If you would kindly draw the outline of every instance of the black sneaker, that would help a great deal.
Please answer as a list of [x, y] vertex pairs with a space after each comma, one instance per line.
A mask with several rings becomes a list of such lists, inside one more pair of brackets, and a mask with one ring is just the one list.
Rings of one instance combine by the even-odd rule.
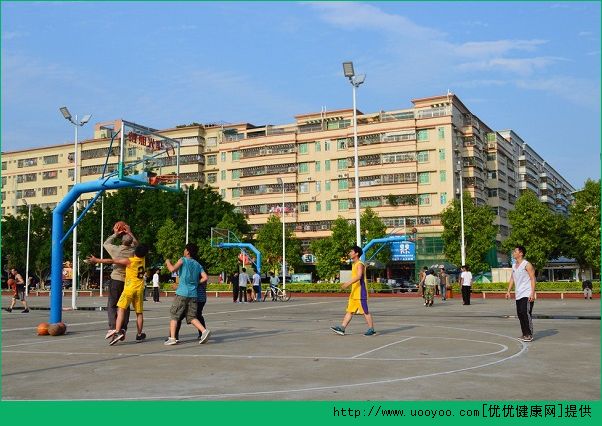
[[12, 308], [6, 308], [6, 311], [10, 313], [12, 312]]
[[330, 327], [331, 330], [337, 334], [341, 335], [345, 335], [345, 330], [340, 326], [333, 326], [335, 327]]
[[24, 313], [29, 313], [29, 309], [27, 309], [29, 308], [25, 309], [21, 312]]
[[136, 337], [136, 341], [138, 341], [138, 342], [142, 341], [146, 338], [146, 334], [144, 333], [140, 333], [142, 334], [137, 334]]

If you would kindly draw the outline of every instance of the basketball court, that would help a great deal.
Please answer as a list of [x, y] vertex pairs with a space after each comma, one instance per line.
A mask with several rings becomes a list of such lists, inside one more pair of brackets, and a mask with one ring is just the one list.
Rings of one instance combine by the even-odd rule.
[[[132, 320], [126, 340], [111, 347], [105, 339], [107, 311], [94, 310], [107, 304], [102, 298], [80, 298], [80, 311], [63, 311], [63, 320], [68, 326], [67, 334], [60, 336], [36, 336], [36, 325], [48, 318], [49, 298], [33, 297], [29, 299], [32, 309], [29, 314], [2, 311], [2, 395], [4, 400], [45, 399], [78, 400], [509, 400], [598, 400], [600, 393], [600, 301], [542, 299], [535, 304], [535, 341], [523, 344], [514, 338], [521, 333], [513, 302], [496, 299], [477, 299], [469, 306], [462, 306], [458, 297], [442, 304], [437, 298], [434, 307], [426, 309], [418, 298], [374, 298], [369, 301], [378, 334], [371, 337], [362, 336], [366, 326], [362, 317], [353, 318], [345, 337], [334, 334], [328, 327], [340, 324], [346, 304], [346, 297], [294, 297], [288, 302], [234, 304], [229, 297], [209, 297], [204, 316], [212, 333], [208, 343], [199, 346], [193, 326], [183, 326], [180, 345], [163, 346], [168, 330], [170, 298], [162, 298], [162, 303], [145, 302], [145, 328], [148, 338], [142, 343], [134, 342], [135, 325]], [[3, 296], [3, 307], [10, 299]]]

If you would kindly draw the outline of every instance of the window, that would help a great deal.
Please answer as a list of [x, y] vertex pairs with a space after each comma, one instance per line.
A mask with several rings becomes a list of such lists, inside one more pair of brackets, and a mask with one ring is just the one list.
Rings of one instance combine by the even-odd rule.
[[344, 210], [348, 210], [349, 206], [349, 203], [347, 199], [343, 200], [338, 200], [338, 210], [340, 211]]
[[327, 140], [325, 141], [324, 142], [324, 151], [328, 151], [330, 150], [331, 142], [332, 141]]
[[446, 182], [446, 172], [445, 170], [441, 170], [439, 173], [440, 177], [440, 182]]
[[488, 172], [488, 176], [490, 179], [494, 179], [497, 178], [497, 174], [495, 170], [493, 171]]
[[224, 199], [226, 198], [226, 189], [222, 189], [220, 190], [220, 194], [223, 200]]
[[226, 152], [222, 152], [221, 155], [221, 162], [226, 162]]
[[431, 205], [431, 198], [430, 194], [419, 194], [418, 199], [418, 205], [423, 205], [421, 206], [427, 205]]
[[419, 184], [426, 184], [430, 183], [430, 176], [429, 172], [422, 172], [418, 173], [418, 178]]
[[44, 196], [48, 196], [57, 195], [57, 188], [56, 186], [54, 187], [46, 187], [42, 189], [42, 195]]
[[298, 173], [301, 174], [309, 173], [309, 163], [299, 163], [298, 168]]
[[232, 197], [235, 198], [239, 198], [240, 196], [240, 188], [233, 188], [232, 191]]
[[221, 173], [221, 180], [224, 181], [225, 181], [227, 177], [226, 174], [226, 170], [222, 170]]
[[43, 160], [44, 162], [44, 164], [54, 164], [58, 163], [58, 155], [52, 155], [48, 156], [44, 156]]
[[445, 128], [443, 127], [439, 127], [438, 130], [438, 137], [440, 140], [445, 138]]
[[439, 149], [439, 159], [441, 160], [445, 160], [446, 154], [445, 150], [446, 149], [443, 148]]
[[331, 189], [331, 182], [330, 180], [326, 180], [325, 183], [325, 191], [330, 191]]
[[320, 161], [316, 161], [315, 164], [315, 170], [316, 172], [320, 172], [321, 170], [321, 163]]
[[337, 162], [337, 168], [339, 171], [348, 169], [348, 165], [347, 158], [343, 158], [345, 159], [338, 159]]
[[338, 189], [339, 191], [343, 190], [347, 190], [348, 188], [348, 180], [346, 179], [341, 179], [339, 180], [338, 181]]
[[315, 184], [315, 192], [321, 192], [321, 181], [316, 181]]
[[5, 186], [7, 182], [7, 179], [4, 175], [1, 179], [2, 188], [3, 187]]
[[487, 160], [490, 161], [496, 160], [496, 153], [488, 153], [487, 156]]
[[299, 144], [299, 154], [308, 154], [308, 144], [306, 143], [303, 143]]
[[29, 167], [38, 165], [37, 164], [37, 158], [31, 158], [27, 159], [24, 159], [18, 160], [18, 165], [17, 163], [18, 168]]
[[421, 151], [417, 153], [417, 159], [418, 163], [425, 163], [429, 161], [429, 152], [427, 151]]
[[325, 207], [326, 211], [331, 211], [331, 202], [330, 200], [326, 200], [325, 205]]
[[345, 150], [348, 148], [347, 143], [347, 138], [340, 138], [338, 139], [337, 140], [337, 150]]
[[299, 184], [299, 193], [308, 193], [309, 191], [309, 184], [308, 182], [304, 182]]
[[68, 178], [69, 178], [73, 179], [74, 177], [74, 169], [69, 169], [68, 172]]
[[209, 165], [216, 165], [217, 163], [217, 155], [207, 155], [206, 158], [206, 164]]
[[316, 212], [320, 212], [321, 210], [321, 203], [322, 202], [318, 201], [316, 203]]
[[209, 147], [213, 147], [217, 146], [217, 137], [208, 137], [206, 140], [206, 146]]
[[7, 170], [7, 162], [5, 161], [3, 161], [1, 165], [1, 169], [3, 170]]
[[232, 170], [232, 180], [239, 180], [241, 171], [240, 169], [236, 169]]
[[42, 173], [42, 178], [43, 180], [54, 179], [58, 178], [58, 173], [55, 169], [54, 171], [46, 171]]
[[307, 202], [301, 202], [303, 203], [299, 203], [299, 211], [302, 213], [308, 213], [309, 211], [309, 203]]
[[442, 192], [441, 194], [440, 192], [440, 204], [442, 205], [446, 204], [447, 200], [447, 194], [446, 192]]
[[240, 152], [238, 151], [232, 151], [232, 161], [238, 161], [240, 158]]
[[325, 171], [330, 171], [331, 167], [331, 161], [329, 160], [325, 160]]
[[208, 173], [207, 176], [207, 182], [210, 183], [216, 183], [217, 181], [217, 173]]
[[321, 150], [321, 144], [318, 140], [316, 143], [315, 141], [315, 150], [316, 152], [320, 152]]
[[420, 141], [427, 141], [428, 139], [428, 130], [424, 129], [422, 129], [417, 131], [417, 140]]

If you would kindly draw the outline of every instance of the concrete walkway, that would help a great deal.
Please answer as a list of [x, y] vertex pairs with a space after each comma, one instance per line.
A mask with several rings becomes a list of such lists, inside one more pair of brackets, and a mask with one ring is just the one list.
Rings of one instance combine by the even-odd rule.
[[[345, 337], [329, 331], [330, 326], [339, 324], [346, 306], [346, 298], [295, 298], [286, 303], [278, 302], [234, 304], [228, 298], [210, 298], [205, 309], [205, 317], [212, 334], [208, 344], [198, 345], [192, 326], [183, 326], [181, 344], [169, 347], [162, 345], [168, 329], [170, 299], [145, 304], [145, 330], [149, 338], [141, 343], [134, 342], [135, 324], [132, 320], [127, 340], [111, 347], [104, 338], [107, 328], [106, 311], [95, 310], [105, 305], [105, 299], [93, 297], [78, 300], [83, 310], [62, 312], [69, 331], [65, 336], [36, 336], [36, 324], [48, 320], [47, 297], [30, 298], [31, 313], [2, 311], [2, 395], [5, 400], [35, 399], [98, 400], [110, 399], [157, 400], [548, 400], [560, 399], [597, 400], [600, 394], [600, 301], [544, 299], [536, 303], [534, 312], [535, 340], [527, 344], [514, 339], [521, 334], [513, 302], [496, 299], [475, 299], [470, 306], [463, 306], [458, 298], [425, 309], [417, 298], [374, 298], [369, 302], [378, 335], [363, 337], [366, 326], [362, 317], [354, 318]], [[2, 297], [2, 307], [8, 306], [10, 298]], [[70, 299], [65, 297], [64, 306], [70, 306]]]

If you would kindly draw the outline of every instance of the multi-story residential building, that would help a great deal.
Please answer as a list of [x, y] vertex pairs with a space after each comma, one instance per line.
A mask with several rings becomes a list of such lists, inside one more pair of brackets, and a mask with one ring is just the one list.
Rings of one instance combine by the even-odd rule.
[[[385, 223], [390, 233], [417, 230], [417, 252], [421, 265], [435, 263], [442, 259], [442, 248], [440, 214], [459, 193], [459, 172], [463, 178], [463, 188], [470, 193], [477, 204], [489, 204], [497, 213], [498, 243], [509, 234], [509, 226], [507, 216], [521, 190], [530, 189], [557, 211], [565, 212], [574, 190], [565, 180], [512, 131], [495, 132], [470, 111], [456, 95], [414, 99], [412, 108], [364, 114], [358, 111], [358, 125], [360, 208], [372, 207]], [[248, 123], [191, 125], [156, 131], [163, 135], [181, 141], [180, 173], [181, 183], [211, 186], [246, 215], [253, 229], [257, 230], [274, 213], [280, 214], [282, 203], [282, 187], [277, 178], [283, 179], [286, 220], [307, 251], [311, 240], [329, 235], [332, 222], [340, 216], [354, 222], [355, 201], [352, 110], [337, 110], [298, 115], [291, 124], [256, 126]], [[2, 214], [14, 214], [17, 206], [28, 203], [52, 207], [68, 192], [73, 183], [73, 144], [2, 153]], [[94, 138], [79, 143], [80, 180], [85, 181], [98, 178], [102, 172], [110, 141], [106, 122], [96, 125]], [[159, 174], [166, 174], [174, 170], [173, 159], [156, 162]], [[111, 171], [117, 167], [118, 150], [114, 146], [106, 168]], [[143, 157], [146, 147], [127, 146], [129, 156]], [[409, 265], [393, 265], [403, 269]]]

